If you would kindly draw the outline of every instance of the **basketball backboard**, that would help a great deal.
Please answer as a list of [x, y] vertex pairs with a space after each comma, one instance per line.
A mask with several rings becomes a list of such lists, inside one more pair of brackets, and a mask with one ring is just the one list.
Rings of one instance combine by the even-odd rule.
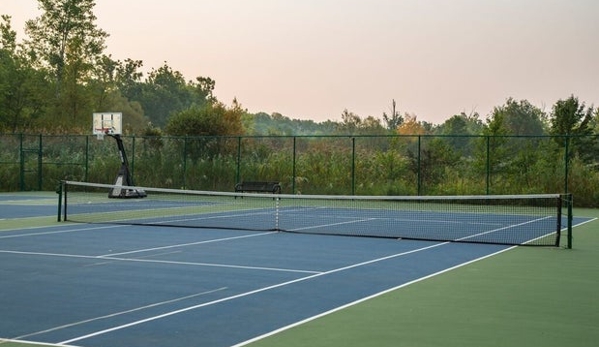
[[118, 112], [100, 112], [98, 113], [93, 113], [93, 134], [101, 138], [104, 134], [118, 135], [122, 134], [122, 113]]

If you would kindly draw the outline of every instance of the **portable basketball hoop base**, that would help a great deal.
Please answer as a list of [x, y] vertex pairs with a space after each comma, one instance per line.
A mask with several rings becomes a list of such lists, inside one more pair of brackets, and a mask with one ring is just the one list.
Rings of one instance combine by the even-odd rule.
[[147, 196], [146, 192], [140, 189], [128, 188], [135, 186], [130, 170], [124, 146], [120, 135], [122, 132], [122, 114], [113, 112], [106, 112], [102, 113], [93, 113], [93, 134], [97, 136], [98, 140], [103, 140], [104, 136], [108, 136], [114, 138], [117, 144], [121, 161], [121, 165], [114, 183], [115, 187], [110, 190], [108, 198], [143, 198]]

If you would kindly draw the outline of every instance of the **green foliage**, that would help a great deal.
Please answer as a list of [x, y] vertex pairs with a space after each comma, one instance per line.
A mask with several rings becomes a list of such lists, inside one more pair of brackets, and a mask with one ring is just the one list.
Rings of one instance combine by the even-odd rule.
[[240, 105], [235, 103], [230, 109], [219, 103], [217, 104], [208, 104], [202, 107], [193, 107], [177, 113], [170, 117], [166, 129], [169, 134], [177, 136], [185, 136], [185, 141], [184, 145], [193, 160], [197, 160], [204, 154], [211, 158], [217, 155], [222, 147], [222, 141], [215, 136], [232, 135], [240, 135], [242, 131], [241, 120], [241, 116], [243, 112]]
[[60, 94], [62, 90], [62, 83], [67, 80], [67, 74], [72, 74], [71, 78], [76, 82], [80, 82], [85, 79], [100, 58], [105, 46], [105, 39], [109, 36], [106, 32], [96, 26], [95, 22], [96, 18], [93, 12], [95, 5], [95, 0], [38, 0], [39, 7], [42, 11], [41, 17], [26, 22], [26, 32], [30, 38], [26, 43], [27, 47], [37, 59], [33, 62], [42, 67], [48, 68], [54, 76], [56, 81], [56, 94]]
[[348, 135], [380, 135], [388, 133], [382, 125], [380, 120], [370, 116], [364, 119], [363, 119], [356, 114], [345, 109], [341, 116], [342, 122], [338, 124], [336, 132], [337, 134]]
[[545, 134], [546, 123], [545, 125], [546, 117], [542, 110], [532, 105], [526, 100], [518, 102], [511, 98], [509, 98], [505, 105], [495, 108], [491, 117], [501, 117], [508, 134], [513, 135], [529, 135], [536, 136]]
[[[89, 115], [94, 111], [93, 94], [88, 82], [93, 81], [95, 68], [100, 63], [108, 34], [96, 26], [95, 22], [96, 18], [93, 12], [96, 3], [92, 0], [38, 0], [39, 6], [42, 11], [40, 17], [27, 21], [25, 30], [30, 39], [25, 41], [24, 48], [30, 58], [30, 66], [36, 69], [49, 72], [52, 76], [52, 89], [54, 93], [54, 99], [47, 99], [50, 106], [46, 111], [41, 126], [50, 128], [65, 127], [71, 129], [82, 129], [88, 127]], [[60, 114], [64, 116], [56, 120], [54, 114]]]
[[33, 69], [22, 50], [18, 48], [16, 41], [16, 33], [11, 28], [9, 16], [3, 16], [0, 25], [1, 44], [0, 51], [0, 131], [14, 133], [26, 130], [36, 124], [41, 117], [48, 103], [48, 90], [51, 89], [47, 81], [45, 72]]
[[173, 115], [166, 126], [166, 130], [169, 134], [179, 136], [199, 135], [206, 136], [241, 135], [242, 131], [241, 118], [244, 111], [241, 106], [235, 103], [232, 108], [228, 108], [219, 103], [217, 104], [209, 104], [202, 107], [193, 107]]
[[[579, 102], [578, 98], [572, 96], [565, 100], [559, 100], [553, 107], [553, 116], [551, 119], [551, 125], [550, 134], [556, 135], [555, 139], [558, 146], [563, 147], [568, 146], [569, 151], [578, 155], [584, 162], [598, 164], [599, 160], [597, 156], [597, 150], [599, 150], [599, 145], [596, 137], [590, 136], [593, 132], [594, 124], [596, 120], [593, 116], [594, 109], [590, 107], [585, 110], [585, 104]], [[558, 135], [572, 135], [571, 140], [565, 141]]]
[[551, 126], [550, 133], [553, 135], [590, 135], [593, 129], [591, 127], [593, 116], [593, 109], [589, 108], [585, 110], [585, 104], [579, 102], [578, 98], [572, 96], [565, 100], [558, 100], [553, 107], [553, 116], [551, 119]]
[[312, 120], [291, 119], [278, 113], [269, 114], [261, 112], [254, 114], [245, 113], [242, 118], [243, 127], [246, 135], [271, 135], [275, 136], [280, 135], [284, 136], [303, 135], [321, 135], [332, 134], [337, 127], [337, 123], [331, 121], [318, 123]]
[[216, 83], [211, 78], [201, 77], [196, 78], [196, 82], [186, 82], [181, 72], [174, 70], [166, 63], [157, 69], [152, 69], [144, 83], [137, 82], [136, 68], [141, 67], [141, 63], [129, 60], [120, 72], [125, 74], [119, 78], [123, 81], [126, 96], [130, 99], [139, 101], [148, 119], [158, 126], [165, 126], [169, 121], [170, 116], [190, 108], [201, 108], [216, 101], [212, 93]]
[[395, 132], [402, 123], [403, 123], [404, 119], [400, 112], [396, 110], [396, 101], [392, 99], [392, 104], [391, 115], [387, 115], [386, 113], [383, 113], [383, 119], [386, 125], [387, 130], [392, 131], [390, 132]]

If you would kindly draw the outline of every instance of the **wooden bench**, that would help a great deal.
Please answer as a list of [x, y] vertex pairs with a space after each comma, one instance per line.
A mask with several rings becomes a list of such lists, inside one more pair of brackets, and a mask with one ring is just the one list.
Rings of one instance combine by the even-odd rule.
[[244, 181], [235, 185], [235, 192], [253, 192], [266, 193], [281, 194], [281, 186], [279, 182], [269, 181]]

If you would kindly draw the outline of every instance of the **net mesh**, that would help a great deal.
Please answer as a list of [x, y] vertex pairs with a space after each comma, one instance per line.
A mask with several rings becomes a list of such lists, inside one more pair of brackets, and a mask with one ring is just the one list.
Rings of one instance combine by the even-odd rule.
[[311, 196], [302, 195], [235, 193], [179, 190], [139, 187], [119, 187], [127, 189], [143, 189], [148, 195], [142, 199], [109, 199], [108, 192], [116, 186], [68, 181], [63, 183], [63, 194], [59, 205], [64, 220], [74, 222], [169, 226], [260, 231], [277, 231], [299, 233], [442, 241], [522, 245], [559, 246], [561, 229], [568, 217], [562, 215], [562, 197], [555, 194], [496, 196]]

